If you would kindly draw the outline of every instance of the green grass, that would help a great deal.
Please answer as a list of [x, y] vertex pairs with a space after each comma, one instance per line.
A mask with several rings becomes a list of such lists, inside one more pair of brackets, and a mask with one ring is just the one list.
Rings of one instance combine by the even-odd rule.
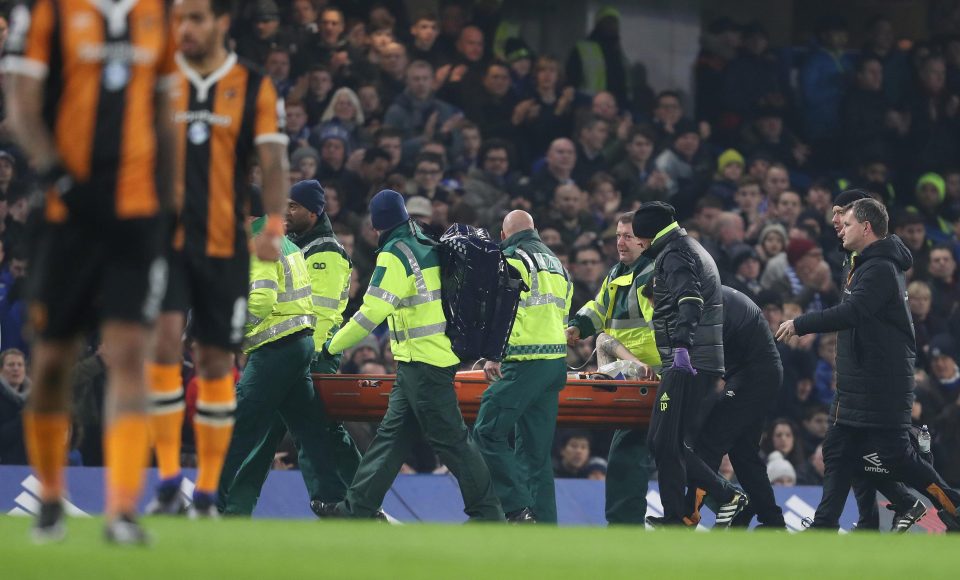
[[29, 519], [2, 515], [0, 519], [0, 578], [13, 580], [31, 578], [106, 578], [188, 580], [195, 578], [433, 578], [503, 580], [510, 578], [574, 578], [592, 580], [647, 577], [677, 580], [688, 578], [868, 578], [928, 579], [957, 577], [960, 554], [960, 536], [852, 534], [844, 536], [809, 532], [800, 534], [731, 532], [703, 533], [633, 529], [514, 527], [503, 525], [419, 525], [391, 526], [370, 522], [250, 520], [192, 521], [155, 518], [146, 522], [155, 540], [150, 548], [120, 548], [104, 545], [100, 519], [70, 519], [67, 540], [58, 545], [34, 546], [28, 537]]

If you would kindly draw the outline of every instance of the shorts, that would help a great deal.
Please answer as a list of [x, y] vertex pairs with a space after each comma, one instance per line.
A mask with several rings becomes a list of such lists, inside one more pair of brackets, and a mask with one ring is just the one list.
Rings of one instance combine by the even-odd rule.
[[203, 345], [219, 347], [231, 351], [237, 350], [242, 342], [246, 320], [250, 262], [245, 251], [230, 258], [212, 258], [187, 249], [180, 251], [171, 250], [168, 254], [170, 269], [167, 291], [160, 309], [164, 312], [185, 312], [190, 310], [190, 335]]
[[119, 220], [110, 218], [101, 220], [72, 218], [64, 222], [37, 224], [31, 257], [29, 285], [29, 321], [33, 330], [41, 339], [52, 340], [72, 339], [95, 330], [100, 323], [109, 321], [138, 322], [147, 325], [152, 324], [158, 314], [166, 286], [167, 264], [162, 252], [162, 230], [159, 218]]

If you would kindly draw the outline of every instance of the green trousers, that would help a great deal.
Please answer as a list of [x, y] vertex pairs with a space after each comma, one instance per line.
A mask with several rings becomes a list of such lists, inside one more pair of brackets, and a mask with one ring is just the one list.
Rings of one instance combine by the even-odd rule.
[[653, 464], [647, 442], [647, 429], [629, 430], [622, 429], [615, 431], [609, 452], [605, 492], [605, 515], [609, 524], [628, 524], [643, 525], [647, 508], [646, 498], [650, 476], [653, 468]]
[[345, 445], [341, 425], [329, 419], [314, 389], [310, 371], [314, 350], [312, 337], [304, 335], [266, 344], [251, 353], [237, 388], [236, 422], [221, 476], [218, 497], [218, 506], [223, 513], [231, 515], [250, 515], [256, 505], [262, 485], [273, 458], [273, 451], [261, 451], [264, 441], [270, 434], [278, 415], [300, 445], [301, 456], [305, 458], [310, 472], [326, 474], [317, 493], [342, 496], [348, 482], [337, 470], [329, 450]]
[[[299, 439], [295, 439], [298, 452], [299, 468], [311, 500], [319, 500], [326, 503], [342, 501], [346, 487], [353, 480], [360, 458], [359, 451], [340, 423], [324, 420], [324, 426], [330, 431], [324, 434], [325, 444], [323, 450], [328, 458], [327, 469], [318, 469], [312, 464]], [[235, 475], [230, 493], [237, 500], [231, 502], [234, 513], [251, 513], [264, 483], [269, 473], [276, 450], [288, 430], [280, 414], [276, 413], [274, 421], [267, 432], [243, 462]], [[340, 355], [323, 357], [316, 353], [311, 364], [311, 373], [336, 374], [340, 365]]]
[[387, 412], [370, 446], [363, 456], [352, 484], [347, 492], [345, 500], [338, 505], [338, 510], [345, 515], [361, 518], [370, 517], [379, 509], [384, 497], [393, 483], [420, 429], [441, 460], [458, 480], [466, 511], [471, 520], [504, 521], [504, 515], [493, 489], [488, 469], [475, 444], [469, 436], [460, 411], [453, 385], [456, 366], [440, 367], [418, 362], [399, 362], [395, 384], [390, 393]]
[[[551, 452], [559, 405], [559, 391], [564, 388], [566, 381], [565, 358], [504, 363], [501, 367], [503, 378], [491, 384], [484, 392], [474, 430], [476, 442], [490, 470], [496, 493], [506, 513], [529, 507], [535, 513], [538, 523], [557, 523], [557, 512]], [[508, 440], [511, 433], [515, 435], [515, 445], [512, 450]]]

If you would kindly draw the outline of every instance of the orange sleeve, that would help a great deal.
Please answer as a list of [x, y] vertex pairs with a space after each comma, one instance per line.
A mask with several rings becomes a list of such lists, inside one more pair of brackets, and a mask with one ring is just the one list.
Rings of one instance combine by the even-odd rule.
[[288, 138], [284, 131], [285, 122], [284, 103], [277, 93], [272, 81], [269, 77], [265, 76], [261, 79], [258, 95], [256, 99], [256, 106], [254, 128], [254, 141], [257, 145], [265, 143], [277, 143], [285, 145], [288, 143]]
[[167, 33], [165, 36], [164, 48], [158, 61], [157, 77], [158, 79], [158, 89], [163, 90], [171, 88], [174, 83], [178, 69], [175, 58], [176, 50], [175, 23], [173, 18], [172, 11], [168, 9], [166, 15]]
[[37, 0], [31, 8], [23, 3], [17, 5], [10, 13], [10, 30], [5, 49], [6, 56], [3, 61], [3, 69], [5, 73], [20, 74], [43, 80], [48, 75], [53, 43], [57, 40], [53, 38], [56, 16], [52, 0]]

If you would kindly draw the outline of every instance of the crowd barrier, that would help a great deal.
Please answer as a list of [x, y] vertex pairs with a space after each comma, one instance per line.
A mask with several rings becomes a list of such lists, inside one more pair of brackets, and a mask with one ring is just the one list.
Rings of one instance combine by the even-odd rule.
[[[429, 522], [458, 523], [465, 521], [462, 500], [455, 479], [450, 475], [400, 475], [384, 500], [384, 510], [401, 523]], [[578, 526], [602, 526], [606, 524], [604, 516], [604, 482], [588, 480], [558, 479], [556, 483], [559, 521], [561, 525]], [[272, 471], [267, 480], [254, 516], [264, 518], [314, 518], [299, 471]], [[0, 467], [0, 514], [25, 515], [36, 513], [38, 505], [38, 482], [27, 467]], [[77, 467], [66, 470], [69, 495], [67, 510], [73, 516], [100, 514], [104, 506], [104, 472], [102, 468]], [[803, 517], [812, 517], [821, 495], [821, 488], [813, 486], [775, 487], [777, 502], [783, 508], [788, 528], [800, 531]], [[945, 528], [932, 511], [914, 528], [915, 532], [940, 533]], [[856, 520], [856, 507], [851, 495], [847, 502], [841, 520], [842, 530], [850, 530]], [[662, 515], [657, 483], [651, 482], [648, 498], [648, 514]], [[194, 470], [186, 470], [182, 490], [188, 497], [193, 489]], [[880, 507], [882, 529], [889, 529], [892, 513]], [[704, 509], [702, 526], [709, 527], [713, 524], [713, 514]], [[150, 469], [148, 476], [148, 489], [152, 489], [157, 480], [156, 470]], [[887, 503], [880, 497], [881, 505]], [[143, 497], [144, 504], [150, 499]]]

